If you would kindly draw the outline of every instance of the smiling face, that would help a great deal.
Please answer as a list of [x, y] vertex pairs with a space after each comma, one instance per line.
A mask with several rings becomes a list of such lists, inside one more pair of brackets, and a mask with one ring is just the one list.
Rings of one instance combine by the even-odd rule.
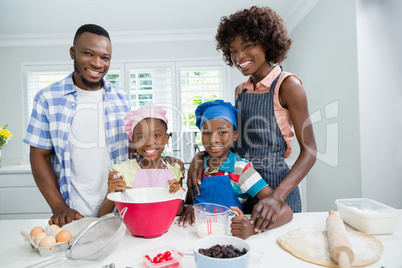
[[231, 59], [233, 63], [240, 71], [243, 75], [247, 76], [251, 75], [259, 81], [263, 78], [268, 74], [272, 67], [266, 60], [266, 56], [264, 48], [257, 44], [257, 43], [245, 40], [238, 34], [231, 43], [230, 48]]
[[[237, 141], [238, 135], [238, 131], [234, 129], [233, 125], [228, 121], [224, 119], [220, 118], [215, 118], [205, 121], [202, 125], [201, 131], [202, 133], [202, 142], [205, 149], [208, 153], [211, 159], [214, 159], [214, 162], [218, 162], [222, 164], [229, 154], [230, 148], [233, 142], [233, 141]], [[217, 160], [224, 160], [222, 161], [215, 161]]]
[[77, 39], [73, 47], [70, 48], [70, 56], [74, 61], [74, 72], [73, 76], [74, 84], [78, 87], [85, 90], [99, 90], [102, 86], [102, 79], [106, 74], [109, 69], [111, 60], [112, 50], [111, 42], [107, 37], [87, 32], [85, 32]]
[[135, 127], [133, 131], [133, 139], [134, 145], [137, 151], [143, 158], [143, 166], [150, 168], [160, 168], [160, 155], [162, 154], [169, 139], [169, 135], [167, 133], [166, 124], [163, 123], [162, 120], [154, 118], [145, 118], [138, 123]]

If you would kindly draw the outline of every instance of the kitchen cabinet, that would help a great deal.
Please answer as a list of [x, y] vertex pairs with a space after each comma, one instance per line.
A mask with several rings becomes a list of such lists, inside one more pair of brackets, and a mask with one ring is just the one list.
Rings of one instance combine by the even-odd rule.
[[50, 218], [52, 214], [50, 208], [42, 195], [36, 185], [29, 165], [21, 165], [19, 166], [4, 166], [0, 168], [0, 220], [9, 219], [23, 219], [46, 218]]

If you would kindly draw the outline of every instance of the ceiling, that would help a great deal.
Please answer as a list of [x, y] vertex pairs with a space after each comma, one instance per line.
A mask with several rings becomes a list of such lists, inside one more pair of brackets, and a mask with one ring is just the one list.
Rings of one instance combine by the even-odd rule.
[[293, 29], [315, 5], [320, 0], [196, 0], [105, 0], [0, 0], [0, 37], [6, 37], [20, 35], [33, 35], [74, 33], [79, 26], [86, 23], [93, 23], [101, 25], [110, 32], [139, 31], [147, 31], [191, 29], [216, 29], [221, 16], [232, 14], [239, 9], [248, 8], [254, 5], [261, 6], [266, 5], [276, 10], [281, 17], [285, 19], [289, 32]]

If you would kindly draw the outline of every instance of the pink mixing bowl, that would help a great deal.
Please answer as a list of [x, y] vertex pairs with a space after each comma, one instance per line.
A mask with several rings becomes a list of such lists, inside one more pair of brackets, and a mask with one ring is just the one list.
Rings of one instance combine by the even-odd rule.
[[[166, 187], [153, 187], [149, 188], [126, 189], [132, 200], [133, 201], [125, 201], [121, 192], [115, 192], [107, 195], [108, 199], [115, 202], [117, 208], [120, 213], [123, 211], [123, 220], [132, 235], [147, 238], [160, 237], [163, 233], [167, 232], [173, 222], [183, 199], [184, 201], [185, 191], [180, 190], [173, 194], [169, 193], [169, 189]], [[122, 210], [127, 209], [125, 212]]]

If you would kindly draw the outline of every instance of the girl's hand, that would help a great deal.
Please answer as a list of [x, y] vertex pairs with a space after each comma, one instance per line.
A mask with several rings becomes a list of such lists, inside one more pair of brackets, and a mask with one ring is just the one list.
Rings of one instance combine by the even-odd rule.
[[126, 189], [126, 184], [124, 180], [124, 176], [122, 175], [116, 179], [115, 177], [114, 179], [114, 175], [118, 175], [118, 171], [112, 171], [114, 172], [109, 172], [108, 181], [108, 193], [116, 192], [117, 191], [121, 191]]
[[184, 163], [180, 160], [176, 158], [169, 156], [165, 156], [164, 158], [163, 156], [163, 160], [167, 162], [171, 165], [174, 166], [176, 163], [180, 165], [180, 169], [183, 175], [184, 173], [185, 175], [185, 170]]
[[175, 193], [179, 190], [181, 189], [181, 190], [185, 191], [185, 189], [178, 183], [176, 179], [173, 179], [168, 181], [169, 193]]
[[185, 209], [181, 216], [180, 216], [176, 222], [180, 228], [181, 226], [185, 228], [186, 228], [188, 223], [192, 226], [194, 226], [195, 222], [195, 216], [194, 212], [193, 205], [187, 205], [189, 206], [185, 206]]
[[248, 238], [250, 236], [255, 234], [254, 229], [253, 231], [253, 226], [250, 222], [250, 221], [238, 207], [230, 207], [230, 209], [238, 213], [239, 216], [236, 216], [232, 218], [231, 228], [231, 232], [233, 236], [238, 237], [244, 239]]
[[262, 199], [254, 206], [253, 211], [250, 218], [250, 222], [254, 225], [254, 232], [259, 232], [267, 230], [272, 228], [275, 223], [278, 216], [282, 208], [283, 203], [272, 194], [267, 197]]
[[202, 180], [203, 168], [204, 167], [203, 160], [207, 154], [204, 150], [204, 152], [199, 152], [196, 154], [192, 160], [187, 174], [188, 174], [187, 182], [188, 188], [188, 193], [193, 200], [195, 196], [193, 188], [194, 187], [196, 192], [198, 196], [200, 195], [200, 191], [199, 190], [198, 185], [201, 185]]

